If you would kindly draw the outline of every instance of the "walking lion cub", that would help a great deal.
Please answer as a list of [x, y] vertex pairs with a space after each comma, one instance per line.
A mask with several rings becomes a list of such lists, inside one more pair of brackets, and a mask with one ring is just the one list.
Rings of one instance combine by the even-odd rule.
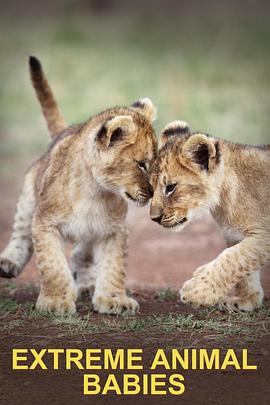
[[232, 311], [236, 309], [250, 311], [261, 305], [263, 298], [263, 292], [260, 282], [260, 268], [270, 262], [270, 146], [247, 146], [229, 142], [201, 133], [191, 133], [188, 124], [182, 121], [174, 121], [165, 128], [162, 135], [162, 145], [151, 177], [154, 193], [151, 205], [151, 218], [166, 228], [175, 231], [180, 231], [192, 219], [203, 210], [209, 210], [222, 230], [229, 246], [215, 260], [197, 269], [190, 280], [185, 282], [180, 292], [182, 301], [197, 306], [210, 306], [218, 303]]
[[[54, 311], [58, 313], [74, 313], [77, 288], [88, 288], [96, 277], [93, 300], [94, 308], [101, 313], [116, 314], [134, 314], [138, 307], [138, 303], [126, 295], [124, 284], [127, 248], [127, 234], [125, 220], [127, 209], [127, 201], [133, 201], [139, 205], [145, 205], [152, 196], [148, 171], [156, 154], [157, 140], [151, 124], [155, 117], [156, 110], [150, 99], [141, 99], [128, 108], [115, 108], [109, 109], [89, 119], [86, 123], [68, 127], [61, 116], [51, 90], [45, 78], [39, 61], [31, 56], [30, 61], [31, 77], [51, 133], [53, 140], [47, 152], [31, 166], [26, 176], [21, 196], [18, 203], [11, 240], [0, 256], [0, 276], [5, 277], [17, 277], [29, 260], [34, 250], [41, 279], [41, 288], [37, 303], [37, 309], [43, 311]], [[71, 272], [63, 250], [63, 242], [66, 238], [75, 244], [71, 260]], [[78, 283], [76, 288], [74, 277]]]

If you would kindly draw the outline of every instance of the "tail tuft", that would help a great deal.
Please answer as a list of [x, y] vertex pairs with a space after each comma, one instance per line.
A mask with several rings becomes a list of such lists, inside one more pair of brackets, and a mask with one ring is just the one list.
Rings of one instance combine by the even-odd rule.
[[34, 56], [30, 56], [29, 59], [29, 65], [32, 72], [41, 72], [42, 70], [41, 64], [39, 60]]

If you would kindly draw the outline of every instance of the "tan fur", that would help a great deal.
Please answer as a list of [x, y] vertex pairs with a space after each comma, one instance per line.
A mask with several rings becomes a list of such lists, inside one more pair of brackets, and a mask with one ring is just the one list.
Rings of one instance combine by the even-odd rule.
[[[235, 144], [199, 133], [192, 134], [181, 122], [175, 122], [165, 128], [165, 132], [161, 138], [163, 143], [153, 170], [152, 177], [154, 192], [151, 207], [151, 218], [165, 227], [179, 232], [190, 220], [209, 210], [223, 231], [229, 247], [214, 260], [196, 270], [192, 279], [186, 282], [180, 292], [182, 301], [196, 305], [213, 305], [217, 303], [230, 309], [252, 310], [262, 304], [263, 292], [260, 282], [259, 269], [270, 261], [270, 208], [269, 204], [270, 194], [270, 146], [256, 147]], [[174, 190], [169, 194], [171, 187], [175, 185]]]
[[[37, 264], [41, 279], [41, 289], [37, 302], [37, 308], [42, 311], [74, 312], [77, 290], [72, 274], [77, 274], [78, 288], [89, 287], [95, 278], [94, 308], [101, 313], [126, 314], [134, 314], [138, 307], [138, 303], [126, 295], [124, 284], [126, 266], [127, 244], [127, 233], [125, 220], [127, 209], [127, 201], [133, 200], [139, 205], [145, 205], [152, 195], [148, 174], [141, 162], [149, 167], [156, 154], [156, 138], [149, 117], [154, 116], [155, 108], [149, 99], [143, 99], [135, 103], [129, 108], [117, 108], [109, 109], [95, 116], [84, 124], [70, 127], [56, 137], [46, 153], [31, 167], [26, 177], [25, 186], [20, 199], [13, 232], [10, 242], [0, 257], [0, 275], [8, 277], [17, 276], [31, 256], [33, 242]], [[65, 240], [71, 240], [75, 246], [72, 257], [71, 272], [62, 246]]]

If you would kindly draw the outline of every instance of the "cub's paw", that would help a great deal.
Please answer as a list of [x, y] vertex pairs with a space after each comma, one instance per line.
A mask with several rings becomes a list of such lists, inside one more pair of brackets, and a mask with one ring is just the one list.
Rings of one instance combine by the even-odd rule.
[[0, 277], [7, 278], [12, 278], [17, 277], [20, 271], [19, 267], [14, 263], [8, 260], [9, 259], [1, 258], [0, 256]]
[[60, 315], [69, 314], [73, 314], [76, 312], [76, 308], [75, 301], [74, 299], [66, 296], [60, 297], [62, 296], [52, 297], [48, 296], [41, 293], [40, 294], [37, 300], [36, 307], [38, 311], [43, 312], [53, 312]]
[[263, 302], [263, 293], [262, 291], [258, 291], [244, 297], [239, 297], [235, 296], [227, 297], [219, 303], [219, 309], [222, 310], [226, 310], [230, 312], [238, 312], [240, 311], [249, 312], [253, 311], [261, 306]]
[[220, 299], [224, 295], [220, 289], [215, 286], [214, 282], [211, 277], [204, 275], [205, 272], [200, 270], [200, 271], [196, 276], [185, 282], [180, 292], [180, 298], [182, 302], [190, 304], [195, 307], [206, 306], [212, 306], [216, 304]]
[[94, 296], [92, 301], [94, 306], [94, 310], [100, 313], [105, 314], [111, 314], [129, 316], [134, 315], [139, 309], [139, 305], [137, 301], [132, 298], [125, 295], [107, 296]]

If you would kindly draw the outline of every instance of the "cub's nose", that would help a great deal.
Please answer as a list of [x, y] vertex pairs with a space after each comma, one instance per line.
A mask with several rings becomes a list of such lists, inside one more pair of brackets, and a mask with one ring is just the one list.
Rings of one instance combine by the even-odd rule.
[[159, 206], [151, 205], [150, 212], [151, 219], [156, 222], [160, 223], [162, 219], [163, 215], [163, 209]]
[[164, 215], [162, 215], [158, 217], [151, 217], [152, 220], [160, 224], [162, 219], [162, 216]]

